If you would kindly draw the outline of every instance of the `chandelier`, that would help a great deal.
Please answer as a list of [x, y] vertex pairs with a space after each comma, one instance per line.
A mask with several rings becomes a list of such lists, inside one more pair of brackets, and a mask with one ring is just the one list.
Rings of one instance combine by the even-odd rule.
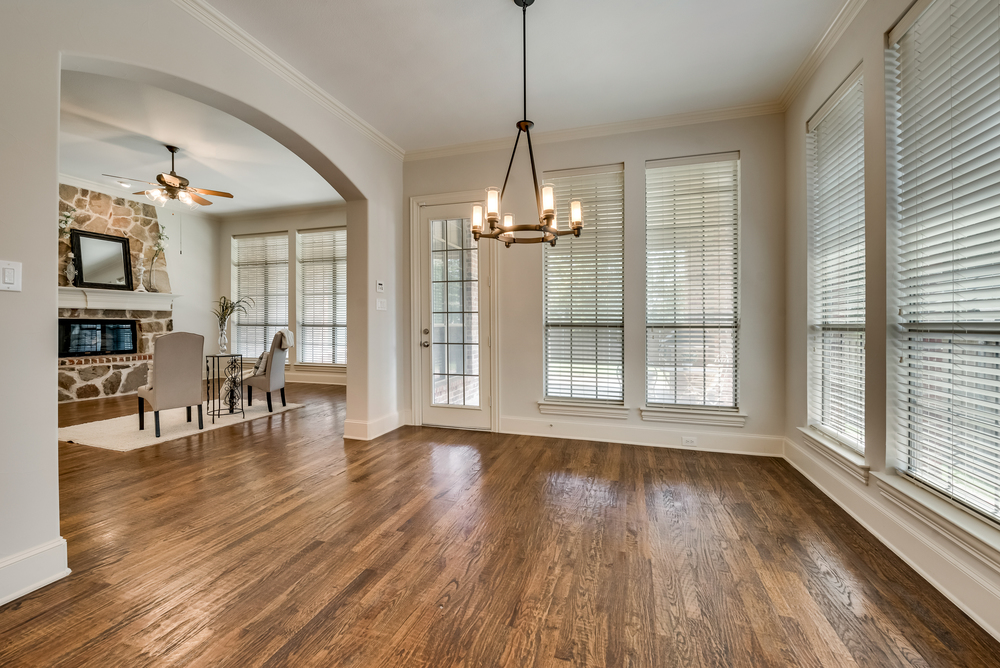
[[[504, 243], [508, 248], [515, 243], [549, 243], [554, 247], [559, 236], [572, 234], [578, 238], [583, 228], [582, 205], [579, 200], [570, 201], [570, 218], [567, 229], [559, 229], [556, 217], [554, 185], [544, 184], [539, 189], [530, 135], [533, 122], [527, 119], [526, 104], [526, 10], [535, 0], [513, 0], [522, 10], [523, 90], [523, 118], [515, 124], [518, 130], [502, 189], [491, 187], [486, 189], [485, 219], [489, 229], [483, 230], [484, 209], [481, 204], [473, 205], [471, 228], [477, 242], [480, 238], [494, 239]], [[537, 224], [515, 224], [514, 215], [510, 213], [501, 214], [501, 206], [522, 132], [526, 138], [539, 219]]]

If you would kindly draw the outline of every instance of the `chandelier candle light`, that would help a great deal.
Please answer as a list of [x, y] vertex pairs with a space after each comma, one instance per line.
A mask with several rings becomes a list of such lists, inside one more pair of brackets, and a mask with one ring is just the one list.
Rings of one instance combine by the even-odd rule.
[[[559, 229], [556, 217], [554, 185], [544, 183], [539, 189], [530, 135], [533, 122], [527, 119], [526, 104], [526, 10], [535, 0], [513, 0], [522, 9], [523, 85], [523, 119], [515, 124], [518, 131], [502, 189], [491, 187], [486, 189], [485, 220], [489, 227], [488, 231], [484, 230], [484, 207], [480, 204], [473, 205], [471, 228], [475, 239], [486, 238], [501, 241], [509, 248], [513, 243], [549, 243], [554, 247], [559, 236], [571, 234], [579, 238], [584, 226], [581, 201], [575, 200], [570, 202], [570, 218], [568, 229]], [[513, 213], [501, 214], [501, 205], [513, 163], [520, 137], [522, 133], [526, 136], [539, 219], [538, 224], [515, 224]], [[536, 233], [520, 236], [516, 233]]]

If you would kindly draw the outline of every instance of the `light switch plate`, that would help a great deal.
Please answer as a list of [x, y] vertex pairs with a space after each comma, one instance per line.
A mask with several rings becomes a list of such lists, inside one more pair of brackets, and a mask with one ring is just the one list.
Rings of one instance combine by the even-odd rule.
[[383, 281], [377, 281], [376, 284], [376, 291], [380, 293], [381, 293], [385, 292], [385, 288], [384, 283]]
[[15, 291], [20, 292], [22, 289], [22, 264], [19, 262], [5, 261], [0, 260], [0, 290], [7, 291]]
[[378, 311], [387, 311], [387, 299], [377, 299], [376, 303], [376, 307]]

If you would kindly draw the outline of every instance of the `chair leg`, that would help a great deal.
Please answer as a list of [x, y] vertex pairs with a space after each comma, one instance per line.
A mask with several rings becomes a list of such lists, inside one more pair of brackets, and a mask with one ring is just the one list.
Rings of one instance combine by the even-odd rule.
[[252, 386], [247, 385], [247, 392], [248, 406], [252, 406]]
[[191, 406], [187, 406], [186, 409], [186, 420], [189, 424], [192, 420], [192, 413]]
[[160, 428], [159, 411], [154, 411], [155, 435], [158, 439], [160, 436]]
[[266, 395], [268, 410], [268, 412], [272, 412], [272, 405], [271, 392], [267, 392]]
[[145, 403], [143, 398], [139, 396], [138, 401], [139, 427], [140, 431], [144, 430], [144, 421]]
[[202, 404], [199, 403], [197, 407], [198, 421], [198, 426], [199, 430], [204, 429], [203, 419]]
[[280, 390], [281, 402], [283, 407], [287, 406], [285, 396], [285, 390], [283, 386]]

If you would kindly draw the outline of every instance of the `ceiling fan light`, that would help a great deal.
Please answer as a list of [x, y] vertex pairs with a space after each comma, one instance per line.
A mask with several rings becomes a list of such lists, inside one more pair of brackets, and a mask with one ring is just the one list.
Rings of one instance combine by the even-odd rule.
[[185, 204], [189, 205], [193, 203], [191, 196], [187, 191], [181, 191], [178, 195], [178, 199]]

